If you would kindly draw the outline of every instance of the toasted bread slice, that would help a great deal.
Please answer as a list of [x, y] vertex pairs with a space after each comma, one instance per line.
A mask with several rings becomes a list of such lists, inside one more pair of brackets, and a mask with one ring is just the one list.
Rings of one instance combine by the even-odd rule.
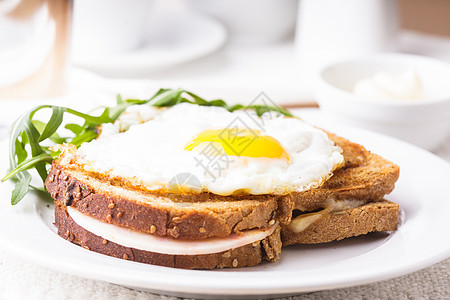
[[397, 229], [399, 209], [398, 205], [386, 200], [380, 200], [367, 203], [355, 208], [346, 209], [341, 211], [322, 214], [300, 232], [294, 232], [286, 225], [281, 228], [281, 237], [279, 226], [273, 234], [260, 241], [237, 248], [217, 253], [201, 255], [171, 255], [157, 253], [126, 247], [107, 240], [88, 231], [74, 222], [67, 211], [67, 207], [55, 201], [55, 223], [58, 229], [58, 234], [62, 237], [89, 250], [115, 257], [133, 261], [164, 266], [191, 269], [205, 269], [252, 266], [259, 264], [264, 260], [273, 261], [277, 260], [281, 252], [281, 247], [296, 244], [313, 244], [330, 242], [378, 231], [392, 231]]
[[[292, 195], [278, 196], [269, 196], [236, 200], [232, 198], [222, 201], [177, 202], [170, 198], [163, 195], [157, 195], [141, 190], [135, 190], [129, 187], [111, 184], [80, 169], [63, 167], [55, 161], [46, 180], [46, 186], [52, 197], [58, 205], [71, 206], [80, 212], [102, 221], [121, 226], [134, 230], [177, 239], [204, 239], [214, 237], [226, 237], [232, 233], [255, 228], [267, 228], [275, 223], [275, 218], [280, 221], [284, 218], [290, 222], [292, 202]], [[289, 214], [289, 219], [285, 216]]]
[[294, 209], [299, 211], [308, 212], [323, 208], [328, 199], [339, 200], [349, 199], [360, 200], [367, 202], [382, 198], [393, 190], [396, 182], [399, 176], [399, 167], [395, 164], [379, 156], [368, 151], [362, 146], [328, 132], [329, 138], [342, 148], [345, 164], [341, 169], [335, 171], [333, 176], [320, 187], [303, 192], [293, 194], [294, 204]]
[[281, 249], [280, 229], [279, 227], [269, 236], [262, 240], [243, 246], [218, 253], [199, 255], [173, 255], [156, 253], [127, 247], [109, 241], [88, 231], [73, 221], [67, 211], [67, 207], [56, 201], [55, 204], [55, 224], [58, 229], [58, 234], [62, 237], [89, 250], [115, 257], [133, 261], [163, 266], [190, 269], [211, 269], [216, 268], [253, 266], [259, 264], [262, 260], [274, 261], [278, 259]]
[[75, 165], [60, 164], [60, 160], [54, 162], [46, 181], [46, 187], [56, 201], [61, 204], [71, 206], [83, 213], [103, 221], [122, 226], [135, 230], [173, 238], [188, 239], [201, 239], [215, 237], [225, 237], [232, 233], [255, 228], [266, 228], [274, 219], [284, 225], [289, 224], [293, 210], [312, 211], [323, 208], [327, 199], [353, 199], [368, 202], [374, 199], [380, 199], [386, 194], [392, 191], [399, 174], [398, 166], [368, 151], [361, 146], [329, 133], [330, 138], [343, 149], [345, 165], [342, 169], [337, 170], [333, 176], [320, 187], [306, 191], [282, 196], [266, 195], [222, 196], [206, 193], [195, 195], [173, 194], [156, 194], [143, 190], [137, 190], [120, 182], [115, 182], [85, 171]]
[[284, 246], [295, 244], [311, 244], [324, 243], [342, 239], [366, 234], [370, 232], [383, 231], [393, 231], [397, 229], [399, 210], [398, 204], [385, 200], [380, 200], [368, 203], [360, 206], [339, 211], [323, 213], [317, 212], [316, 213], [302, 214], [296, 217], [303, 222], [298, 222], [297, 226], [288, 225], [282, 227], [282, 241]]

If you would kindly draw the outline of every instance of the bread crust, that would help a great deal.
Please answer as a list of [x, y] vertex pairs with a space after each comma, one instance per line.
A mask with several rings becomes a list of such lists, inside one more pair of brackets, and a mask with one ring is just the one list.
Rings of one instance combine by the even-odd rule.
[[[122, 187], [110, 186], [79, 171], [66, 169], [54, 162], [46, 181], [46, 186], [52, 197], [58, 205], [71, 206], [83, 213], [104, 222], [126, 227], [132, 230], [144, 232], [176, 239], [204, 239], [212, 237], [226, 237], [232, 233], [255, 228], [268, 228], [272, 220], [282, 220], [287, 224], [290, 220], [293, 204], [291, 195], [272, 197], [265, 197], [261, 199], [219, 202], [213, 203], [178, 203], [164, 197], [147, 194], [141, 191], [133, 191]], [[110, 190], [105, 190], [105, 186]]]
[[395, 184], [399, 177], [399, 167], [395, 164], [379, 156], [368, 151], [362, 146], [331, 133], [327, 133], [337, 146], [342, 147], [345, 164], [341, 169], [335, 171], [333, 176], [320, 187], [303, 192], [293, 194], [294, 202], [294, 209], [306, 212], [312, 211], [323, 208], [326, 200], [330, 199], [337, 200], [352, 199], [365, 201], [367, 202], [382, 198], [394, 190]]
[[206, 193], [195, 195], [156, 194], [142, 190], [135, 190], [126, 186], [114, 184], [78, 168], [62, 165], [56, 160], [53, 164], [46, 181], [46, 186], [52, 197], [59, 203], [72, 206], [81, 212], [102, 221], [129, 228], [133, 230], [174, 238], [193, 239], [201, 239], [213, 237], [224, 237], [234, 232], [256, 228], [266, 228], [271, 220], [276, 220], [283, 224], [289, 224], [293, 210], [310, 211], [321, 209], [327, 199], [354, 199], [368, 201], [381, 198], [392, 191], [399, 176], [398, 166], [368, 151], [363, 147], [328, 132], [329, 137], [342, 148], [346, 166], [334, 172], [333, 176], [321, 186], [307, 191], [281, 196], [268, 195], [222, 196]]
[[380, 200], [371, 202], [355, 208], [348, 209], [338, 212], [330, 213], [322, 215], [303, 231], [297, 233], [293, 232], [286, 226], [282, 226], [282, 238], [283, 246], [295, 244], [310, 244], [325, 243], [366, 234], [370, 232], [383, 231], [393, 231], [397, 229], [399, 210], [399, 205], [395, 203], [385, 200]]
[[55, 224], [58, 229], [58, 234], [62, 237], [71, 242], [79, 245], [86, 249], [114, 257], [138, 262], [162, 266], [189, 269], [235, 268], [240, 267], [253, 266], [258, 264], [265, 260], [270, 261], [274, 261], [278, 259], [281, 252], [280, 228], [279, 227], [268, 237], [260, 241], [237, 248], [217, 253], [201, 255], [172, 255], [156, 253], [127, 247], [114, 243], [92, 233], [75, 223], [67, 212], [67, 207], [58, 202], [55, 202]]

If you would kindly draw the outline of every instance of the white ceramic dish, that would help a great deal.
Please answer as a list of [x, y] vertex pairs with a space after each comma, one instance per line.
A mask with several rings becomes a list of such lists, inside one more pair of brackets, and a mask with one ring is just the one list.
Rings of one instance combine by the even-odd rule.
[[148, 31], [146, 40], [141, 47], [129, 51], [112, 53], [78, 52], [74, 51], [73, 56], [73, 62], [77, 65], [98, 72], [107, 76], [116, 76], [116, 77], [144, 75], [150, 72], [173, 66], [191, 61], [217, 51], [227, 41], [227, 33], [225, 28], [222, 24], [207, 16], [193, 13], [183, 13], [166, 11], [164, 14], [159, 13], [149, 19], [147, 26]]
[[[385, 54], [381, 55], [353, 59], [332, 64], [324, 68], [319, 74], [315, 93], [321, 109], [337, 122], [348, 125], [356, 126], [381, 132], [407, 141], [429, 150], [433, 149], [440, 144], [450, 130], [450, 65], [438, 60], [421, 56], [402, 54]], [[426, 100], [421, 101], [413, 100], [403, 102], [363, 99], [350, 93], [358, 80], [372, 77], [375, 73], [383, 71], [395, 74], [400, 74], [409, 68], [414, 68], [421, 79], [424, 89]]]
[[234, 43], [243, 44], [266, 44], [276, 42], [288, 37], [294, 30], [296, 19], [298, 1], [294, 0], [286, 0], [282, 1], [272, 0], [217, 0], [213, 1], [205, 0], [188, 0], [186, 5], [194, 10], [214, 16], [225, 24], [230, 34], [230, 41]]
[[[30, 194], [16, 206], [12, 207], [8, 202], [11, 184], [0, 184], [2, 199], [0, 206], [0, 243], [5, 247], [29, 260], [60, 271], [88, 278], [110, 282], [138, 289], [182, 296], [209, 297], [221, 295], [246, 297], [290, 294], [364, 284], [400, 276], [424, 268], [450, 256], [450, 240], [439, 232], [448, 232], [450, 225], [448, 214], [450, 210], [450, 195], [447, 190], [450, 165], [441, 159], [423, 150], [392, 138], [358, 129], [334, 126], [333, 131], [365, 146], [369, 149], [399, 164], [401, 169], [401, 175], [395, 191], [387, 198], [400, 204], [404, 213], [404, 219], [398, 230], [390, 235], [376, 234], [325, 245], [297, 246], [284, 249], [280, 260], [275, 263], [266, 263], [256, 267], [239, 269], [207, 271], [191, 271], [141, 264], [101, 255], [76, 246], [57, 236], [53, 221], [53, 205], [36, 194]], [[6, 142], [0, 144], [0, 169], [7, 169]]]
[[155, 0], [78, 0], [74, 3], [73, 10], [72, 35], [71, 43], [73, 53], [90, 53], [121, 52], [137, 48], [144, 42], [146, 27], [150, 15], [155, 9]]

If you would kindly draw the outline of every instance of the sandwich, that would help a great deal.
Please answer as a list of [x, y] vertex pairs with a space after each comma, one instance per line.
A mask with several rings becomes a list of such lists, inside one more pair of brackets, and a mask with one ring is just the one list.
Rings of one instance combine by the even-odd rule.
[[399, 174], [398, 166], [354, 143], [308, 124], [277, 107], [261, 107], [228, 106], [222, 102], [209, 102], [191, 95], [194, 100], [161, 105], [161, 92], [146, 102], [130, 101], [111, 122], [95, 126], [95, 139], [82, 143], [62, 143], [51, 148], [54, 154], [44, 184], [55, 203], [55, 224], [61, 237], [86, 249], [118, 258], [156, 265], [188, 269], [236, 268], [256, 265], [264, 261], [279, 260], [283, 245], [324, 243], [378, 231], [392, 231], [396, 229], [399, 209], [397, 204], [383, 198], [393, 190]]

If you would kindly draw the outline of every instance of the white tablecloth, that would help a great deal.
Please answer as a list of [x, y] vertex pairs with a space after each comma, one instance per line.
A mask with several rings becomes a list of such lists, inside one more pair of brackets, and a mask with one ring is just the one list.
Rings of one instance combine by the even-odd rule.
[[[175, 297], [157, 295], [134, 290], [108, 283], [81, 278], [52, 270], [24, 260], [0, 249], [0, 299], [93, 299], [180, 299]], [[398, 278], [386, 281], [355, 287], [309, 293], [283, 299], [366, 299], [450, 299], [450, 258], [442, 262], [423, 270]]]

